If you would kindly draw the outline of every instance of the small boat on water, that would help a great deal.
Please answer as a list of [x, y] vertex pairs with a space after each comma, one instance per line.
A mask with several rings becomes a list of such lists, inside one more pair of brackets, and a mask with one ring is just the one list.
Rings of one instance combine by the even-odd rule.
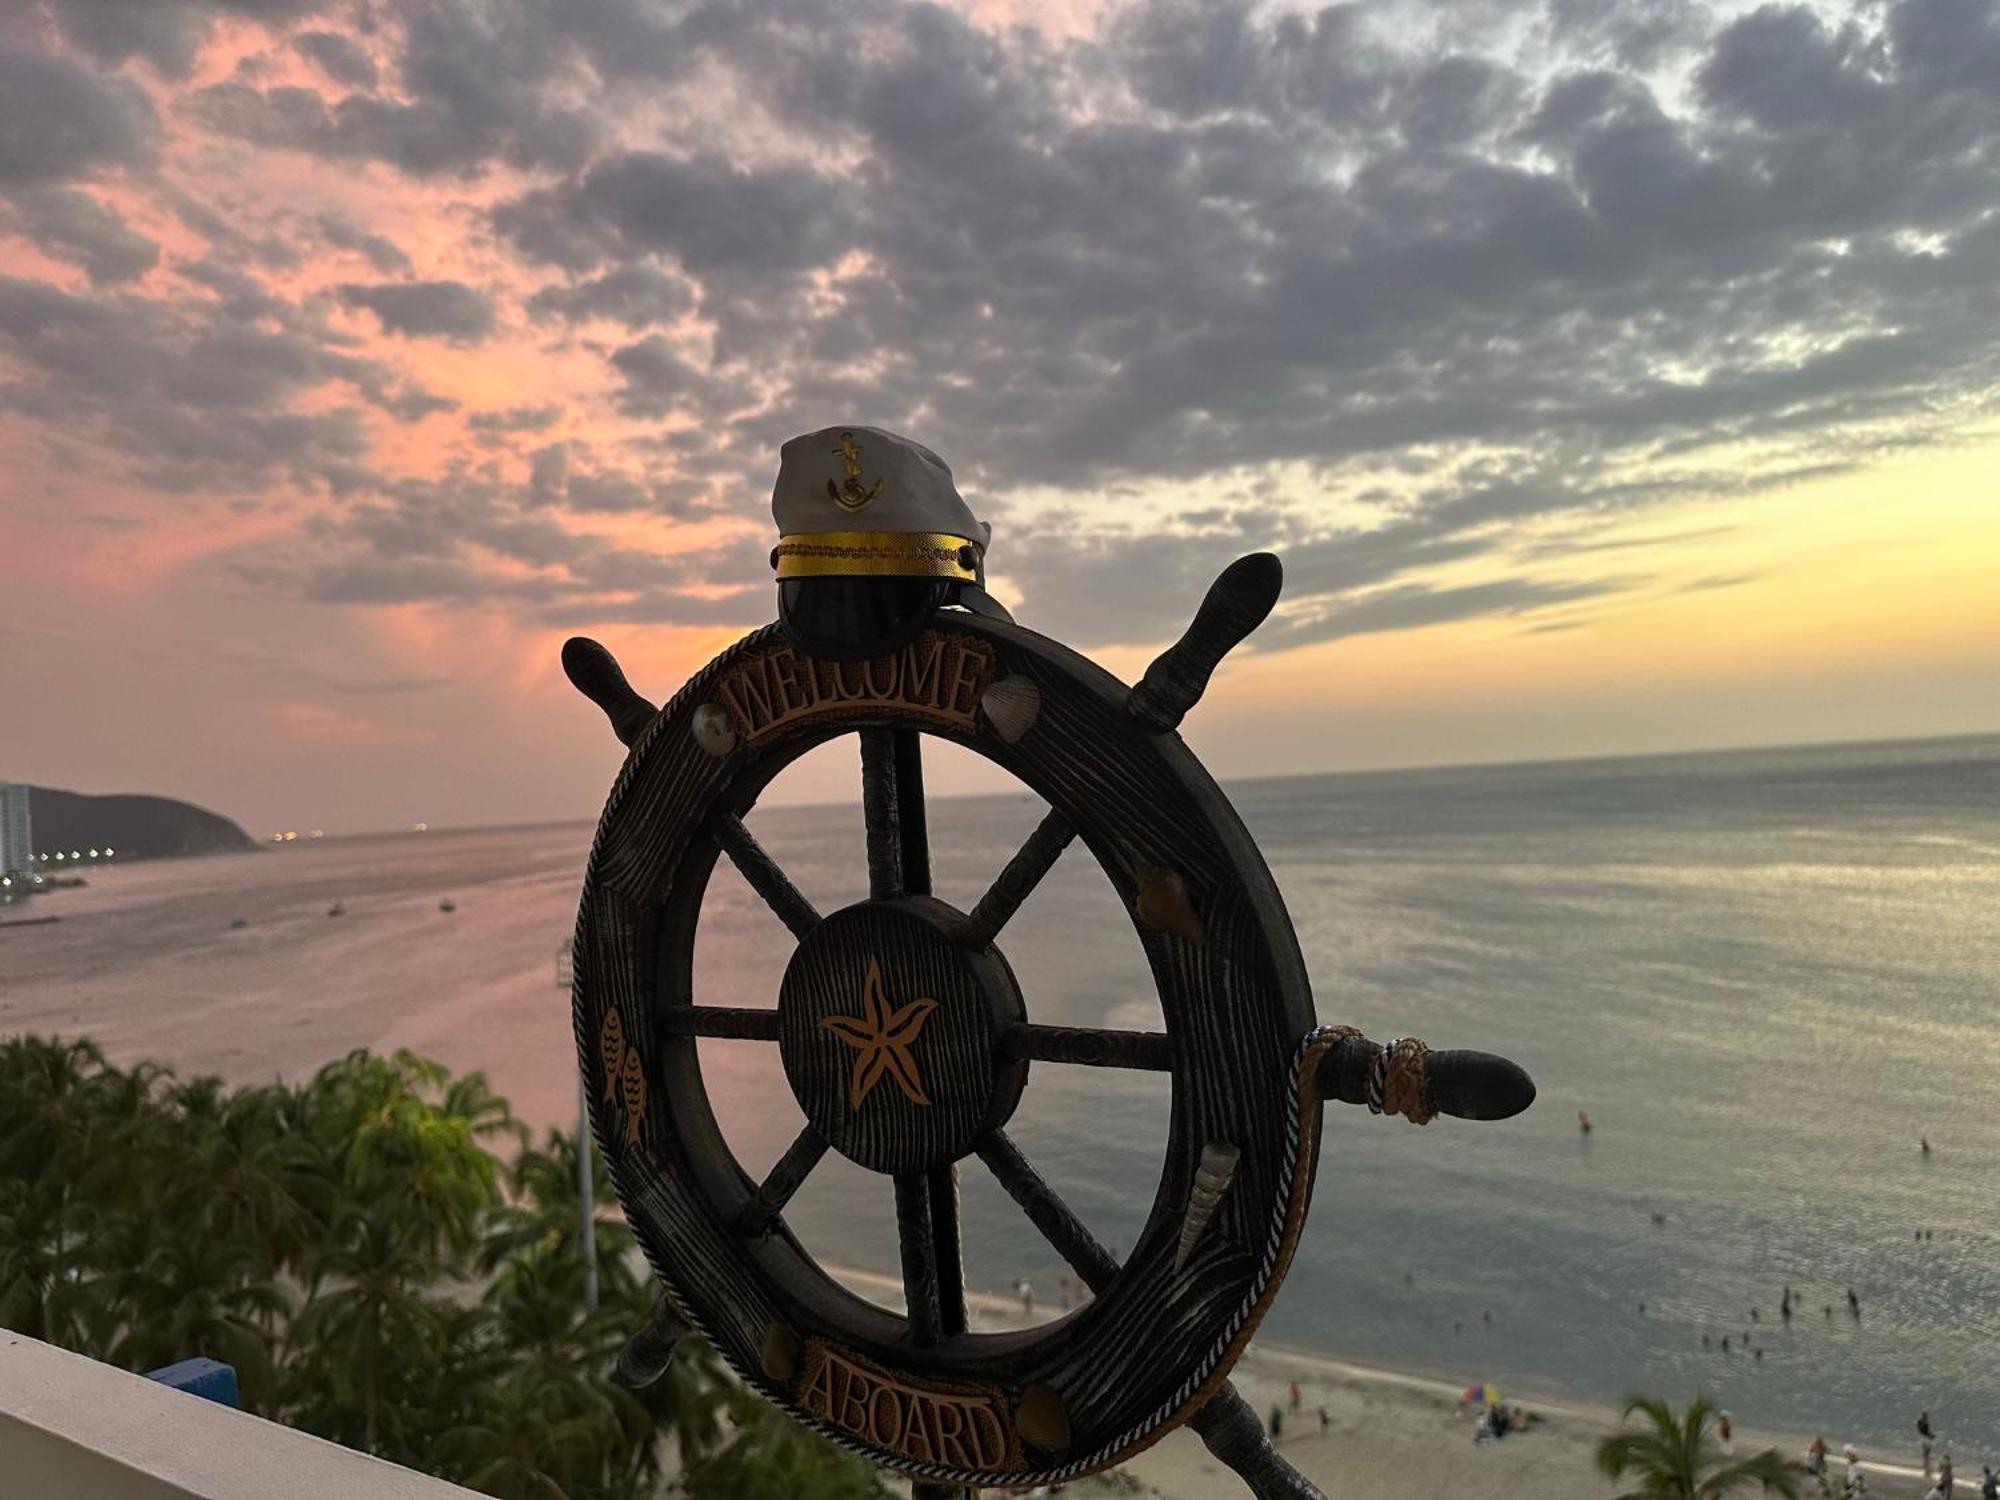
[[440, 900], [438, 908], [441, 913], [449, 914], [456, 911], [456, 904], [449, 898], [445, 898]]
[[343, 916], [346, 911], [344, 903], [337, 900], [329, 908], [327, 912], [328, 917], [335, 918]]

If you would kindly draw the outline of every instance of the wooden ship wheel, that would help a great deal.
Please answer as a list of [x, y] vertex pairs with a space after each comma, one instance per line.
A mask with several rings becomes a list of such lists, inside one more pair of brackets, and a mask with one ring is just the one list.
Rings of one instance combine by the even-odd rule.
[[[807, 657], [773, 624], [722, 652], [658, 712], [632, 690], [604, 648], [581, 638], [564, 647], [565, 668], [629, 746], [590, 854], [575, 942], [574, 1027], [596, 1135], [629, 1221], [664, 1288], [659, 1314], [620, 1359], [627, 1384], [655, 1377], [687, 1329], [707, 1337], [745, 1381], [815, 1432], [911, 1478], [918, 1497], [1061, 1482], [1113, 1466], [1184, 1422], [1261, 1497], [1319, 1494], [1266, 1441], [1260, 1421], [1226, 1378], [1282, 1282], [1307, 1213], [1326, 1100], [1409, 1117], [1503, 1118], [1528, 1106], [1534, 1086], [1511, 1061], [1318, 1025], [1300, 950], [1270, 871], [1225, 797], [1175, 731], [1222, 657], [1268, 614], [1281, 584], [1277, 558], [1258, 553], [1223, 572], [1185, 635], [1130, 688], [1068, 648], [1012, 623], [941, 609], [896, 653], [849, 663]], [[1038, 1063], [1164, 1071], [1171, 1076], [1171, 1119], [1157, 1194], [1142, 1232], [1121, 1261], [1057, 1195], [1008, 1134]], [[1095, 857], [1130, 913], [1159, 993], [1163, 1033], [1038, 1024], [1003, 951], [1008, 920], [1073, 841]], [[845, 734], [857, 737], [870, 896], [844, 910], [819, 912], [752, 837], [742, 819], [774, 776], [811, 748]], [[1034, 789], [1049, 812], [969, 911], [934, 897], [922, 767], [925, 735], [975, 750]], [[1039, 1328], [981, 1333], [968, 1328], [957, 1204], [961, 1171], [989, 1171], [1092, 1293], [1080, 1307]], [[897, 1315], [844, 1289], [787, 1230], [785, 1205], [829, 1150], [892, 1178], [906, 1312]], [[719, 857], [729, 858], [797, 942], [774, 1003], [750, 1009], [695, 993], [692, 960], [702, 896]], [[807, 1124], [760, 1181], [730, 1154], [704, 1085], [696, 1038], [746, 1038], [774, 1044]]]

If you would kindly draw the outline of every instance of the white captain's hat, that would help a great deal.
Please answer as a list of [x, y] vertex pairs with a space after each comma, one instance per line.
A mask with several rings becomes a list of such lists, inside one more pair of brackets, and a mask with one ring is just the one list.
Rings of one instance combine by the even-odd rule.
[[919, 443], [879, 428], [848, 423], [805, 434], [783, 444], [771, 505], [781, 538], [771, 557], [781, 594], [781, 620], [807, 650], [820, 655], [870, 654], [892, 636], [912, 634], [934, 608], [954, 603], [1004, 620], [1008, 615], [984, 590], [985, 558], [992, 527], [974, 518], [942, 457]]

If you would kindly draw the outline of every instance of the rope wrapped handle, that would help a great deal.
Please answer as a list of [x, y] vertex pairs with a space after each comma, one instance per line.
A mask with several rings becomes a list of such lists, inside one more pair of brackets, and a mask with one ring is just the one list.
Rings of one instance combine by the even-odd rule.
[[1427, 1124], [1439, 1114], [1474, 1120], [1502, 1120], [1528, 1109], [1537, 1093], [1530, 1075], [1511, 1060], [1494, 1054], [1467, 1050], [1433, 1051], [1419, 1038], [1399, 1038], [1379, 1045], [1351, 1026], [1324, 1028], [1338, 1039], [1319, 1064], [1316, 1080], [1321, 1098], [1365, 1106], [1373, 1113], [1399, 1115], [1417, 1125]]

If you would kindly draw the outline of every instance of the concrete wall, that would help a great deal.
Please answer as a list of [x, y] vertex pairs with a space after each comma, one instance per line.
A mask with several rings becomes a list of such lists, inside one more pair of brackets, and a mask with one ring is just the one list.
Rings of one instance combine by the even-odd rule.
[[0, 1331], [0, 1495], [28, 1500], [396, 1500], [480, 1500], [472, 1492], [13, 1333]]

